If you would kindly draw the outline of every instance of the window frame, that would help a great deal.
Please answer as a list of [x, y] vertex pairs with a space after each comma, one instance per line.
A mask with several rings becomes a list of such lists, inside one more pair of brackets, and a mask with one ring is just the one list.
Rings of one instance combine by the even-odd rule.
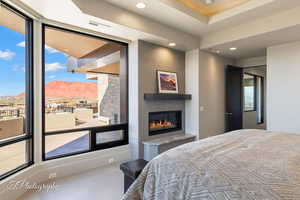
[[[62, 158], [68, 157], [72, 156], [91, 152], [100, 150], [107, 149], [119, 146], [127, 145], [129, 143], [128, 130], [128, 71], [129, 67], [128, 66], [128, 43], [113, 40], [90, 34], [54, 25], [47, 24], [42, 22], [42, 84], [42, 160], [45, 161]], [[62, 130], [45, 132], [45, 128], [46, 126], [45, 117], [45, 63], [46, 59], [45, 58], [45, 30], [47, 27], [59, 30], [82, 35], [84, 36], [91, 37], [105, 41], [117, 43], [125, 47], [126, 51], [125, 53], [126, 61], [126, 92], [124, 93], [125, 97], [125, 101], [126, 107], [124, 108], [126, 112], [126, 123], [122, 123], [104, 126], [91, 127], [74, 129]], [[50, 157], [46, 158], [46, 136], [66, 134], [71, 134], [79, 131], [89, 131], [89, 149], [87, 150], [70, 153]], [[99, 144], [96, 144], [96, 137], [97, 133], [105, 132], [110, 131], [117, 131], [122, 129], [123, 133], [123, 140], [121, 140]]]
[[34, 74], [33, 67], [34, 69], [33, 56], [33, 19], [28, 16], [22, 12], [10, 5], [0, 0], [0, 6], [4, 7], [13, 13], [23, 18], [25, 22], [25, 44], [26, 42], [25, 51], [25, 95], [26, 93], [25, 101], [26, 107], [25, 105], [26, 111], [26, 122], [25, 120], [26, 127], [25, 134], [11, 138], [6, 139], [0, 142], [0, 148], [6, 146], [15, 144], [24, 141], [26, 142], [28, 150], [29, 150], [28, 155], [28, 162], [21, 165], [3, 174], [0, 174], [0, 181], [34, 164], [34, 105], [34, 94], [33, 90], [34, 80], [33, 81]]
[[[265, 89], [265, 77], [257, 75], [255, 75], [256, 85], [256, 89], [257, 90], [257, 82], [258, 82], [257, 79], [260, 78], [261, 80], [261, 95], [260, 93], [261, 101], [261, 105], [260, 103], [261, 109], [260, 107], [261, 113], [261, 120], [260, 122], [258, 118], [259, 114], [257, 111], [257, 125], [264, 124], [265, 122], [265, 118], [264, 116], [265, 112], [264, 107], [265, 103], [264, 100], [265, 102], [265, 97], [264, 93]], [[256, 105], [258, 100], [257, 92], [257, 91], [256, 91]], [[258, 110], [257, 108], [256, 110]]]

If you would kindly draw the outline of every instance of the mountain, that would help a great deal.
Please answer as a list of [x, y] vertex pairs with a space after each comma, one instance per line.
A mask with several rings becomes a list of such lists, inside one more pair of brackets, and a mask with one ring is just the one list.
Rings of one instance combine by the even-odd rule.
[[[82, 98], [97, 99], [98, 90], [97, 87], [97, 83], [87, 82], [78, 82], [58, 81], [51, 81], [45, 85], [45, 91], [46, 97], [59, 98]], [[18, 97], [22, 97], [26, 94], [22, 93], [18, 95]]]

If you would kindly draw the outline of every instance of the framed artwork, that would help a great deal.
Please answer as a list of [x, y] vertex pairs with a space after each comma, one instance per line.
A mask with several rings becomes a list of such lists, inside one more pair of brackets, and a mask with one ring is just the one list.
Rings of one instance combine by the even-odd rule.
[[158, 92], [161, 93], [178, 93], [178, 88], [177, 73], [173, 72], [159, 71], [158, 69], [157, 73], [158, 87]]

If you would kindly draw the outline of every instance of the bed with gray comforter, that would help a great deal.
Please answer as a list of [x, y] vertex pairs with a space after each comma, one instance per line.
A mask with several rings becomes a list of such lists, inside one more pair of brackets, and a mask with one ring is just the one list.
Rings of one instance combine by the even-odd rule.
[[129, 189], [122, 199], [125, 200], [280, 200], [300, 200], [300, 135], [294, 134], [273, 132], [257, 130], [243, 130], [241, 131], [236, 131], [194, 142], [175, 148], [164, 153], [153, 159], [145, 168], [139, 177]]

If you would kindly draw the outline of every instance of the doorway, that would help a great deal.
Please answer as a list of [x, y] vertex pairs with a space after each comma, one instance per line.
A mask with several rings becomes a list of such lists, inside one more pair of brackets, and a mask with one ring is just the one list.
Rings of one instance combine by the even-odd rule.
[[247, 68], [242, 68], [234, 66], [228, 66], [226, 73], [226, 111], [225, 115], [226, 125], [226, 131], [230, 131], [242, 129], [266, 129], [266, 66], [251, 67]]

